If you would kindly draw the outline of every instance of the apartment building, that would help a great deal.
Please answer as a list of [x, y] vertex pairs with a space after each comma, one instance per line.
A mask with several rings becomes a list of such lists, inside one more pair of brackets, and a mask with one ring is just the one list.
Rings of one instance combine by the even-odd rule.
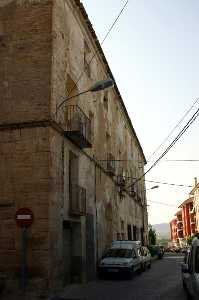
[[198, 232], [199, 232], [199, 183], [197, 181], [197, 177], [195, 177], [194, 180], [194, 186], [191, 192], [190, 193], [190, 194], [193, 198], [193, 207], [192, 212], [195, 216], [195, 231]]
[[174, 218], [170, 223], [170, 232], [171, 234], [170, 238], [171, 236], [171, 241], [173, 246], [177, 246], [178, 242], [179, 237], [178, 239], [177, 221], [177, 218]]
[[183, 234], [186, 238], [195, 234], [195, 224], [196, 220], [195, 215], [195, 211], [193, 205], [193, 197], [190, 196], [190, 197], [183, 202], [179, 207], [182, 211], [182, 216], [183, 224], [182, 226], [183, 230]]
[[128, 114], [116, 83], [114, 88], [96, 93], [89, 93], [73, 98], [57, 109], [65, 97], [74, 96], [87, 89], [96, 82], [110, 77], [115, 80], [84, 8], [79, 0], [4, 0], [0, 5], [0, 99], [1, 103], [0, 118], [0, 151], [1, 155], [0, 172], [0, 272], [4, 273], [9, 286], [20, 279], [22, 244], [22, 229], [16, 225], [15, 215], [18, 208], [29, 208], [33, 212], [34, 220], [32, 226], [28, 228], [28, 250], [27, 257], [29, 284], [43, 290], [55, 289], [68, 283], [89, 280], [95, 277], [97, 262], [113, 239], [138, 239], [147, 244], [148, 223], [144, 176], [137, 184], [133, 183], [143, 175], [146, 161], [143, 151]]
[[182, 210], [180, 210], [175, 214], [176, 218], [177, 234], [177, 244], [181, 246], [183, 245], [184, 239], [183, 229], [183, 225]]
[[179, 206], [180, 210], [175, 214], [176, 218], [170, 222], [171, 236], [172, 240], [178, 243], [178, 245], [182, 246], [186, 244], [187, 238], [191, 236], [194, 236], [196, 232], [198, 232], [199, 219], [198, 208], [198, 204], [199, 186], [197, 182], [197, 178], [194, 178], [194, 185], [192, 190], [191, 190], [187, 199], [183, 201], [181, 205]]

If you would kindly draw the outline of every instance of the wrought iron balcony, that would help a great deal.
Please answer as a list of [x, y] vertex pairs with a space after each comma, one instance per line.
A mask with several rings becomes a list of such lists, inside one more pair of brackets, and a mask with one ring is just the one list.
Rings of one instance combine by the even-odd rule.
[[118, 175], [117, 178], [117, 185], [124, 188], [126, 185], [126, 177], [123, 175]]
[[181, 228], [177, 228], [178, 233], [179, 232], [183, 231], [183, 227]]
[[195, 214], [196, 213], [195, 208], [196, 207], [192, 207], [192, 210], [190, 207], [190, 214]]
[[190, 221], [191, 225], [195, 225], [196, 223], [196, 222], [195, 218], [191, 218]]
[[178, 219], [177, 221], [177, 225], [178, 224], [183, 222], [182, 219]]
[[86, 214], [86, 189], [76, 184], [70, 184], [69, 189], [69, 214], [72, 215], [80, 216]]
[[91, 136], [91, 121], [85, 114], [79, 106], [75, 105], [70, 105], [65, 107], [65, 118], [66, 122], [65, 135], [80, 148], [88, 148], [92, 147]]
[[134, 186], [131, 186], [129, 190], [129, 193], [132, 198], [136, 198], [137, 196], [137, 194], [135, 190]]
[[113, 176], [115, 175], [116, 169], [116, 164], [115, 157], [110, 153], [108, 153], [107, 158], [107, 169], [106, 169], [108, 174], [112, 175]]

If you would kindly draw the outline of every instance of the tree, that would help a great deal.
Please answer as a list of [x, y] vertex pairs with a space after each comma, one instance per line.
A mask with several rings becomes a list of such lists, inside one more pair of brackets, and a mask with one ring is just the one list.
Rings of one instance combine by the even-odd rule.
[[149, 230], [148, 234], [149, 238], [149, 245], [156, 245], [156, 232], [154, 228], [153, 229], [152, 225], [149, 225]]
[[190, 245], [192, 244], [192, 239], [193, 241], [194, 236], [188, 236], [187, 239], [187, 244]]

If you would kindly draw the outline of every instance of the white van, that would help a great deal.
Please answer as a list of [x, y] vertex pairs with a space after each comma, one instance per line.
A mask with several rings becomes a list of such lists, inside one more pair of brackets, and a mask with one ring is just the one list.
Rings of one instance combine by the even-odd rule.
[[193, 240], [192, 245], [190, 250], [188, 250], [186, 255], [185, 256], [184, 262], [182, 265], [182, 278], [183, 286], [193, 300], [198, 300], [199, 298], [199, 238], [197, 237], [196, 236]]
[[105, 254], [100, 262], [99, 267], [99, 274], [101, 277], [106, 274], [117, 273], [130, 275], [131, 276], [134, 272], [143, 270], [142, 269], [142, 261], [141, 246], [141, 242], [137, 241], [113, 241], [111, 247]]

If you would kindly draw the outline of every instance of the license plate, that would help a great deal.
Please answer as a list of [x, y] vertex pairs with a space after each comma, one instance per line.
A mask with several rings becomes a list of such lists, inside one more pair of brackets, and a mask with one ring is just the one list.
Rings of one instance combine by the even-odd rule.
[[110, 269], [112, 268], [106, 270], [109, 272], [114, 272], [115, 273], [120, 271], [117, 269]]

